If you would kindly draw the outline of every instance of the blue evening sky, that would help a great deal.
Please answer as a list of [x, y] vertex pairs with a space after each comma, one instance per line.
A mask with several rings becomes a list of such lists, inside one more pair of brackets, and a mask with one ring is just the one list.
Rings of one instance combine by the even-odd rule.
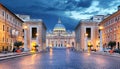
[[117, 12], [117, 6], [119, 6], [120, 4], [120, 0], [0, 0], [0, 4], [1, 3], [13, 12], [19, 14], [24, 14], [31, 15], [32, 18], [38, 18], [43, 19], [43, 20], [46, 25], [48, 29], [52, 29], [57, 22], [59, 17], [60, 18], [61, 18], [62, 23], [66, 26], [67, 29], [73, 30], [80, 20], [80, 19], [84, 19], [89, 18], [94, 15], [100, 15], [111, 14], [115, 12], [116, 10]]

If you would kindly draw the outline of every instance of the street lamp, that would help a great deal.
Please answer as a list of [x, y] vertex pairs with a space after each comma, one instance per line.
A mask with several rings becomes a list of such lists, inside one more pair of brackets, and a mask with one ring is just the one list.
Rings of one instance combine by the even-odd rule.
[[100, 38], [100, 47], [99, 51], [103, 51], [103, 47], [102, 40], [102, 33], [103, 27], [101, 26], [99, 26], [99, 30]]
[[28, 51], [27, 44], [27, 28], [29, 28], [25, 25], [23, 26], [24, 30], [24, 51]]
[[90, 53], [91, 49], [91, 42], [89, 40], [88, 45], [88, 53]]
[[37, 36], [40, 34], [36, 33], [36, 37]]

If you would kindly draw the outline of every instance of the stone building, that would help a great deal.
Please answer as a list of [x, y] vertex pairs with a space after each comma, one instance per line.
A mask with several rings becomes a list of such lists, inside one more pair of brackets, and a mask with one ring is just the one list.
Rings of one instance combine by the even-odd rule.
[[99, 38], [98, 25], [100, 23], [87, 19], [89, 20], [81, 20], [80, 22], [75, 29], [76, 38], [75, 36], [76, 41], [76, 45], [75, 49], [78, 50], [88, 50], [88, 45], [92, 45], [91, 49], [97, 49], [98, 50], [99, 44], [99, 40], [98, 36]]
[[64, 48], [69, 47], [74, 47], [75, 45], [75, 33], [70, 31], [66, 31], [66, 29], [64, 25], [62, 24], [60, 19], [59, 18], [58, 22], [54, 27], [53, 31], [51, 31], [47, 32], [46, 39], [46, 45], [49, 47]]
[[0, 5], [0, 35], [1, 33], [0, 40], [0, 52], [4, 51], [5, 50], [12, 51], [14, 42], [17, 41], [22, 41], [23, 40], [22, 35], [23, 37], [22, 26], [23, 21], [19, 18], [12, 12], [4, 6], [1, 4]]
[[102, 44], [106, 46], [107, 46], [110, 41], [115, 41], [116, 43], [116, 48], [119, 49], [120, 49], [120, 6], [118, 6], [118, 11], [117, 11], [109, 16], [110, 17], [105, 18], [100, 24], [100, 25], [102, 28], [101, 32], [102, 30]]
[[36, 45], [38, 45], [37, 49], [39, 50], [37, 51], [42, 51], [46, 49], [46, 29], [47, 29], [44, 23], [41, 19], [31, 19], [29, 20], [24, 22], [23, 26], [24, 30], [24, 47], [25, 51], [32, 50], [34, 49]]

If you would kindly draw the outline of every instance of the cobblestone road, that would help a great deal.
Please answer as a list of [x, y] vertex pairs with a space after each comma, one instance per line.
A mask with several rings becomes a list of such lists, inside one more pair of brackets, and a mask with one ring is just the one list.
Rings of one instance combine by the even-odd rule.
[[23, 56], [23, 57], [16, 58], [0, 61], [0, 69], [120, 69], [120, 58], [114, 57], [104, 56], [100, 55], [96, 55], [92, 54], [90, 55], [86, 53], [83, 53], [73, 52], [68, 49], [53, 49], [55, 50], [50, 49], [50, 52], [45, 53], [35, 54], [27, 56]]

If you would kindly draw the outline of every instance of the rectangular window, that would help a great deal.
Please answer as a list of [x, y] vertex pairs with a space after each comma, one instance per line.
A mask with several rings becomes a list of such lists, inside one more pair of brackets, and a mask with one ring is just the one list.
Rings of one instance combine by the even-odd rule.
[[91, 28], [86, 28], [86, 33], [88, 34], [88, 38], [91, 38]]
[[7, 32], [9, 32], [9, 27], [7, 27]]
[[10, 16], [10, 22], [12, 20], [12, 16]]
[[3, 25], [3, 32], [5, 29], [4, 30], [5, 26]]
[[4, 36], [3, 38], [3, 43], [4, 41]]
[[2, 13], [3, 17], [4, 15], [4, 10]]
[[8, 13], [7, 15], [7, 20], [8, 18]]
[[24, 32], [24, 29], [21, 30]]
[[36, 38], [37, 36], [36, 37], [37, 32], [37, 28], [32, 28], [32, 38]]
[[7, 41], [8, 43], [8, 39], [7, 37]]

